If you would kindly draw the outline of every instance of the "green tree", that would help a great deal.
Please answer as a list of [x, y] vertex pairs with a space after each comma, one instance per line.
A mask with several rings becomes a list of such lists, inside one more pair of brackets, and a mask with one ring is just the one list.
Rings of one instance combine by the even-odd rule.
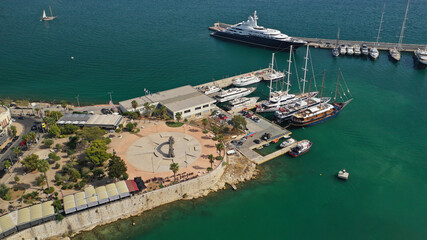
[[59, 156], [54, 152], [52, 152], [48, 154], [49, 159], [50, 159], [56, 162], [56, 161], [60, 160], [60, 156]]
[[115, 151], [113, 151], [113, 154], [109, 162], [108, 167], [108, 176], [113, 179], [117, 179], [125, 175], [127, 171], [127, 167], [125, 163], [120, 157], [115, 154]]
[[68, 104], [67, 103], [65, 100], [62, 100], [61, 103], [61, 107], [65, 109], [64, 110], [66, 109]]
[[126, 124], [126, 127], [130, 133], [131, 132], [134, 130], [135, 126], [134, 124], [129, 122], [129, 123]]
[[106, 133], [106, 131], [98, 127], [85, 127], [81, 130], [80, 134], [82, 137], [84, 139], [90, 142], [91, 142], [98, 139], [102, 139], [103, 137]]
[[217, 151], [221, 153], [221, 152], [224, 148], [224, 145], [221, 143], [217, 143], [216, 145]]
[[46, 182], [46, 180], [44, 176], [42, 175], [38, 175], [40, 176], [37, 176], [35, 180], [36, 180], [36, 182], [37, 186], [41, 186], [42, 187]]
[[34, 132], [29, 132], [28, 135], [31, 141], [34, 143], [36, 142], [37, 134]]
[[10, 188], [9, 188], [4, 184], [0, 184], [0, 197], [5, 200], [5, 199], [7, 196], [10, 190]]
[[39, 117], [40, 108], [36, 108], [34, 109], [35, 111], [37, 116]]
[[176, 118], [179, 123], [182, 117], [182, 113], [181, 112], [177, 112], [175, 115], [175, 119]]
[[14, 138], [17, 134], [17, 130], [16, 126], [11, 126], [12, 137], [13, 136]]
[[54, 141], [52, 139], [48, 138], [43, 141], [43, 142], [45, 146], [49, 148], [53, 145]]
[[102, 164], [110, 158], [111, 154], [107, 153], [107, 149], [106, 142], [101, 139], [97, 139], [99, 140], [95, 140], [91, 143], [89, 148], [85, 151], [86, 155], [86, 160], [87, 160], [98, 166], [102, 165]]
[[19, 159], [19, 155], [21, 151], [22, 150], [18, 147], [14, 147], [12, 150], [16, 157], [17, 158]]
[[206, 129], [206, 125], [207, 126], [209, 122], [207, 118], [203, 118], [202, 120], [202, 124], [204, 127], [204, 129]]
[[243, 116], [237, 115], [232, 118], [232, 122], [235, 129], [245, 129], [247, 124], [246, 120]]
[[73, 168], [71, 171], [70, 176], [70, 180], [74, 182], [75, 182], [79, 179], [81, 178], [81, 174], [80, 173], [77, 169]]
[[212, 132], [216, 135], [219, 133], [220, 129], [218, 127], [214, 126], [212, 129]]
[[104, 173], [104, 169], [100, 167], [96, 167], [98, 168], [94, 168], [92, 171], [93, 175], [99, 179], [103, 178], [105, 176]]
[[48, 132], [50, 136], [55, 138], [59, 136], [61, 132], [60, 128], [56, 125], [51, 125], [49, 128]]
[[212, 167], [214, 162], [214, 158], [213, 154], [209, 154], [211, 155], [208, 155], [208, 158], [211, 165], [211, 169]]
[[70, 124], [66, 124], [61, 130], [61, 134], [67, 135], [76, 133], [79, 128], [80, 127]]
[[20, 180], [19, 176], [15, 176], [14, 179], [15, 183], [18, 184]]
[[165, 119], [167, 115], [167, 110], [166, 106], [162, 106], [158, 109], [160, 110], [161, 117]]
[[10, 161], [11, 160], [5, 160], [3, 163], [5, 169], [9, 169], [12, 165]]
[[224, 138], [223, 134], [218, 134], [217, 137], [218, 141], [221, 142], [225, 139]]
[[170, 170], [173, 172], [174, 176], [174, 181], [176, 181], [176, 174], [179, 170], [179, 164], [177, 163], [171, 163], [170, 166]]
[[39, 156], [35, 154], [32, 154], [28, 156], [22, 161], [22, 163], [29, 171], [33, 171], [33, 170], [37, 169], [37, 164], [39, 160]]
[[61, 112], [57, 111], [51, 111], [49, 114], [49, 118], [51, 118], [54, 122], [55, 123], [64, 115]]
[[70, 149], [70, 150], [74, 150], [76, 149], [80, 139], [79, 136], [71, 136], [70, 135], [69, 140], [66, 144]]
[[135, 113], [136, 111], [137, 106], [138, 108], [138, 103], [134, 100], [131, 102], [132, 108], [134, 108]]
[[39, 172], [43, 173], [47, 184], [48, 189], [49, 187], [49, 185], [46, 173], [50, 168], [50, 166], [47, 160], [43, 159], [40, 159], [37, 163], [37, 168]]
[[28, 141], [29, 143], [30, 138], [28, 134], [23, 134], [22, 137], [23, 142], [24, 141], [26, 146], [28, 146]]

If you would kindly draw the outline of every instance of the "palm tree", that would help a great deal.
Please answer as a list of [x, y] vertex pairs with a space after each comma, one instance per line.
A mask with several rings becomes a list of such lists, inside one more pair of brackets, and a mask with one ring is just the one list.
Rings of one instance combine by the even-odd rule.
[[182, 117], [182, 113], [181, 112], [177, 112], [175, 115], [175, 119], [176, 118], [179, 123]]
[[222, 142], [224, 138], [223, 134], [218, 134], [217, 136], [218, 142]]
[[48, 189], [50, 188], [49, 185], [47, 177], [46, 172], [49, 170], [50, 166], [47, 160], [45, 159], [40, 159], [37, 163], [37, 167], [38, 171], [44, 173], [45, 178], [47, 185]]
[[145, 111], [148, 117], [151, 113], [151, 111], [152, 109], [149, 102], [145, 102], [143, 106], [144, 106]]
[[17, 147], [14, 147], [13, 150], [12, 150], [15, 155], [18, 160], [19, 158], [19, 154], [21, 151], [21, 149]]
[[138, 103], [134, 100], [131, 102], [132, 108], [134, 108], [134, 112], [136, 112], [136, 108], [138, 107]]
[[34, 110], [36, 111], [36, 115], [39, 117], [40, 108], [35, 108]]
[[176, 173], [178, 172], [179, 168], [179, 164], [177, 163], [171, 163], [170, 168], [171, 171], [173, 171], [174, 177], [174, 181], [176, 181]]
[[34, 143], [37, 137], [37, 134], [34, 132], [29, 132], [28, 135], [31, 141], [32, 139], [33, 142]]
[[211, 169], [212, 167], [214, 162], [214, 158], [213, 154], [209, 154], [211, 155], [208, 155], [208, 158], [211, 165]]
[[166, 116], [165, 116], [167, 112], [167, 108], [165, 106], [161, 106], [160, 109], [161, 114], [162, 118], [166, 118]]
[[224, 148], [224, 145], [221, 143], [217, 143], [216, 146], [218, 152], [221, 153], [221, 152]]
[[206, 129], [207, 124], [208, 126], [208, 119], [207, 118], [203, 118], [202, 120], [202, 124], [203, 124], [205, 131]]
[[28, 142], [30, 139], [29, 135], [28, 134], [24, 134], [23, 136], [22, 134], [22, 139], [25, 143], [26, 146], [28, 146]]

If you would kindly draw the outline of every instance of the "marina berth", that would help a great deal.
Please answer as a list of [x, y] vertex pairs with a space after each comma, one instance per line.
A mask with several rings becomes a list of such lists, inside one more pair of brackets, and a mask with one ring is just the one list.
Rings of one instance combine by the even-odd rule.
[[211, 36], [223, 39], [257, 46], [277, 50], [289, 50], [291, 44], [295, 49], [306, 44], [307, 42], [303, 40], [291, 37], [287, 35], [282, 33], [279, 30], [267, 28], [257, 25], [258, 17], [255, 11], [253, 16], [249, 16], [247, 21], [244, 21], [234, 25], [229, 26], [225, 28], [219, 27], [215, 28], [215, 32], [211, 33]]

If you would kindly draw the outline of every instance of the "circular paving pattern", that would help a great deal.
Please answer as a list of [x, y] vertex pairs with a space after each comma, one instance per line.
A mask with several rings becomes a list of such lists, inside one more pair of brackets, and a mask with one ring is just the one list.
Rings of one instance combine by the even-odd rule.
[[[185, 168], [196, 160], [201, 154], [201, 145], [199, 141], [193, 137], [187, 134], [174, 132], [162, 132], [153, 134], [143, 137], [136, 141], [128, 148], [127, 157], [128, 162], [136, 168], [143, 171], [152, 172], [163, 172], [170, 171], [170, 163], [178, 163], [181, 168]], [[174, 142], [173, 147], [175, 156], [172, 158], [169, 157], [169, 139], [172, 135]]]

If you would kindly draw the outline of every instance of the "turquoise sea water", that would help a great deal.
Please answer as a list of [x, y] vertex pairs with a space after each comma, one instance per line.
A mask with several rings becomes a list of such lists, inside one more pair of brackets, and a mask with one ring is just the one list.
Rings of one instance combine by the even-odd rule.
[[[310, 139], [314, 144], [310, 152], [296, 160], [285, 156], [272, 160], [260, 167], [262, 174], [257, 180], [239, 186], [239, 192], [223, 191], [198, 200], [177, 202], [146, 213], [140, 217], [97, 228], [75, 238], [83, 239], [192, 239], [196, 237], [209, 239], [427, 239], [427, 204], [427, 164], [424, 149], [427, 144], [426, 135], [427, 70], [415, 68], [411, 53], [405, 53], [398, 64], [391, 63], [383, 51], [377, 61], [353, 57], [332, 58], [329, 50], [311, 49], [316, 74], [327, 69], [327, 93], [333, 88], [340, 67], [355, 99], [336, 119], [314, 127], [294, 130], [292, 135], [298, 139]], [[254, 10], [258, 11], [260, 25], [276, 28], [295, 36], [335, 38], [337, 29], [341, 27], [341, 38], [373, 41], [377, 30], [383, 3], [378, 1], [323, 0], [257, 1], [172, 1], [168, 0], [150, 1], [92, 1], [41, 1], [3, 0], [0, 5], [0, 97], [25, 98], [50, 101], [64, 99], [72, 102], [78, 94], [83, 103], [106, 103], [109, 99], [107, 92], [113, 92], [114, 102], [142, 95], [144, 87], [154, 92], [188, 84], [194, 85], [268, 66], [272, 51], [222, 41], [210, 37], [207, 27], [218, 21], [235, 23], [246, 19]], [[404, 43], [427, 43], [427, 30], [423, 24], [427, 18], [427, 2], [423, 0], [411, 1]], [[406, 5], [404, 0], [387, 1], [382, 41], [397, 41]], [[51, 22], [38, 22], [42, 10], [50, 5], [58, 18]], [[346, 182], [337, 181], [335, 173], [345, 167], [350, 173], [350, 180]], [[279, 68], [285, 68], [288, 53], [277, 53]], [[300, 48], [296, 54], [298, 69], [302, 67], [304, 50]], [[261, 83], [256, 93], [265, 96], [268, 90]]]

